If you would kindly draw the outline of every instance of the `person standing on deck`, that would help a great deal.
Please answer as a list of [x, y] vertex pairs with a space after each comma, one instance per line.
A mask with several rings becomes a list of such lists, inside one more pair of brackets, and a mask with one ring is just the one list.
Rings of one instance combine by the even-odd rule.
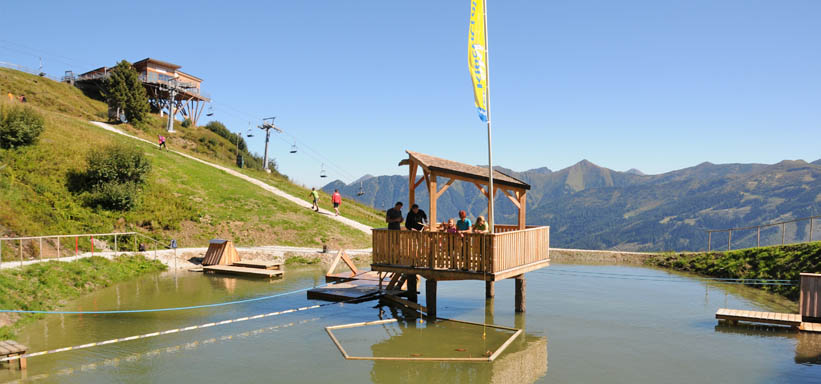
[[459, 218], [460, 218], [456, 223], [456, 229], [460, 232], [467, 232], [471, 230], [472, 224], [470, 220], [466, 218], [466, 213], [464, 210], [460, 210], [459, 213]]
[[335, 189], [333, 194], [332, 196], [333, 208], [334, 206], [336, 216], [340, 215], [339, 211], [339, 207], [342, 201], [342, 199], [341, 195], [338, 190], [339, 189]]
[[424, 223], [427, 222], [427, 218], [426, 213], [422, 210], [420, 210], [417, 204], [413, 204], [405, 220], [405, 225], [408, 230], [412, 230], [421, 231], [424, 229]]
[[312, 191], [310, 192], [309, 197], [312, 197], [313, 203], [312, 201], [312, 206], [311, 208], [317, 212], [319, 212], [319, 208], [318, 204], [319, 202], [319, 195], [318, 191], [316, 191], [315, 187], [312, 187]]
[[388, 229], [393, 230], [401, 230], [401, 223], [403, 220], [401, 210], [403, 203], [400, 201], [395, 204], [394, 208], [387, 210], [386, 215], [386, 221], [388, 224]]

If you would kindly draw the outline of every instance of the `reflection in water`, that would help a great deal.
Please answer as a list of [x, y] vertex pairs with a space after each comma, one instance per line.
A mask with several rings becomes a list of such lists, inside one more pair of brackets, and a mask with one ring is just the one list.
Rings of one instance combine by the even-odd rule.
[[794, 361], [798, 364], [804, 364], [821, 365], [821, 334], [797, 331], [788, 327], [776, 326], [757, 325], [742, 323], [734, 325], [721, 321], [715, 328], [715, 332], [740, 334], [745, 335], [763, 337], [777, 337], [796, 340], [795, 353]]
[[[495, 383], [533, 383], [547, 375], [547, 338], [525, 333], [521, 334], [494, 362], [423, 362], [389, 361], [382, 360], [374, 361], [371, 372], [371, 380], [376, 383], [415, 382]], [[407, 355], [417, 351], [429, 351], [429, 356], [433, 353], [448, 353], [453, 357], [471, 353], [471, 348], [475, 349], [474, 344], [481, 343], [481, 327], [474, 325], [469, 334], [461, 325], [445, 321], [418, 323], [412, 313], [406, 313], [406, 317], [391, 307], [387, 307], [398, 320], [395, 327], [388, 327], [384, 330], [389, 336], [380, 342], [371, 346], [372, 356], [388, 356]], [[487, 345], [499, 346], [510, 336], [510, 332], [501, 332], [497, 329], [487, 328]], [[485, 313], [486, 318], [493, 319], [492, 300], [488, 300]], [[524, 316], [517, 316], [517, 325], [523, 325]], [[472, 337], [473, 341], [465, 340], [465, 336]], [[447, 351], [441, 351], [443, 345], [447, 346]]]

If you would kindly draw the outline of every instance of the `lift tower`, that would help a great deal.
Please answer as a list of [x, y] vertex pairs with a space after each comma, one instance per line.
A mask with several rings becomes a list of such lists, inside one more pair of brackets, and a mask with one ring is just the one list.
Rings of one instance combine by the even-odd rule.
[[262, 125], [258, 126], [258, 128], [266, 131], [265, 141], [264, 160], [264, 169], [266, 172], [270, 172], [268, 158], [268, 147], [270, 135], [271, 128], [281, 134], [282, 130], [274, 125], [274, 121], [276, 117], [270, 117], [268, 118], [264, 118]]

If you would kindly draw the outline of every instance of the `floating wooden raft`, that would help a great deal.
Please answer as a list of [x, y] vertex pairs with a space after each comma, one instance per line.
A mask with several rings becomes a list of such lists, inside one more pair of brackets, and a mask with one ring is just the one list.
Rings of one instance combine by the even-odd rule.
[[[372, 271], [359, 271], [344, 250], [340, 250], [325, 276], [326, 282], [336, 282], [332, 285], [312, 289], [307, 292], [307, 298], [315, 300], [357, 302], [372, 300], [386, 294], [399, 295], [404, 295], [405, 280], [400, 278], [399, 274], [388, 273], [382, 274]], [[351, 271], [334, 274], [334, 270], [341, 260]]]
[[227, 274], [246, 275], [264, 277], [277, 277], [283, 275], [284, 271], [276, 269], [270, 269], [259, 267], [244, 267], [233, 265], [214, 265], [210, 266], [204, 266], [202, 270], [206, 273], [220, 273]]
[[[16, 356], [23, 355], [27, 352], [27, 347], [12, 340], [6, 340], [4, 341], [0, 341], [0, 358], [11, 357]], [[18, 367], [21, 369], [27, 369], [27, 363], [26, 358], [19, 358], [18, 361]], [[11, 360], [8, 364], [12, 364]]]

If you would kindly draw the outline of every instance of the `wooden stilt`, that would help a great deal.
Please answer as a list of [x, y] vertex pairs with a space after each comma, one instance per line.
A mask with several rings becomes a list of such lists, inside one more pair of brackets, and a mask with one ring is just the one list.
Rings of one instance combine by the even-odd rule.
[[430, 279], [426, 279], [426, 301], [427, 313], [428, 317], [433, 318], [437, 316], [436, 302], [437, 288], [437, 281]]
[[491, 281], [486, 281], [485, 284], [485, 290], [486, 298], [491, 298], [495, 297], [495, 282]]
[[484, 323], [487, 324], [495, 324], [494, 315], [494, 301], [492, 298], [485, 301], [485, 319]]
[[515, 277], [515, 312], [525, 312], [526, 308], [526, 284], [525, 275], [523, 274]]
[[414, 302], [418, 302], [418, 297], [417, 293], [418, 289], [418, 279], [417, 275], [413, 274], [409, 274], [407, 278], [407, 296], [408, 300]]

